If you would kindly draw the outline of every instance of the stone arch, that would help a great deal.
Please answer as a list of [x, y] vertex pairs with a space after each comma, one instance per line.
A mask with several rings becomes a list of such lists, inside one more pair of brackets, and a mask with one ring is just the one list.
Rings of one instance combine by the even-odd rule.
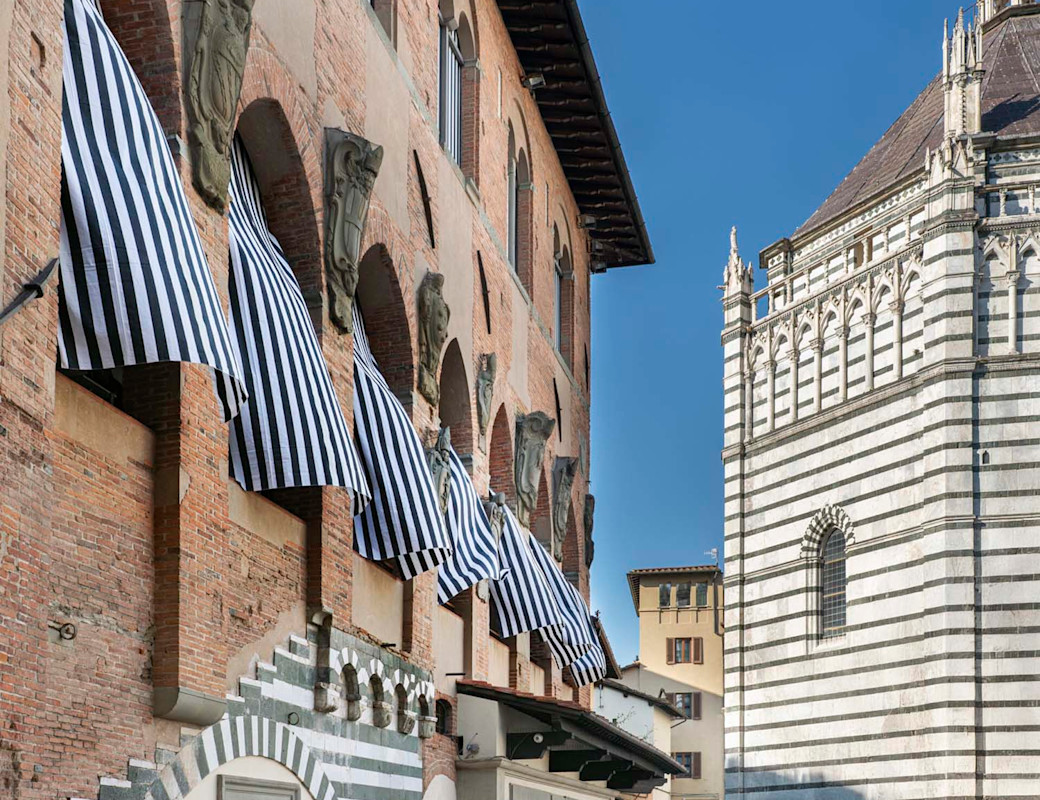
[[219, 767], [240, 757], [253, 756], [271, 759], [286, 767], [305, 785], [316, 800], [335, 800], [335, 790], [323, 767], [321, 760], [314, 755], [304, 741], [288, 725], [268, 719], [253, 717], [238, 716], [224, 719], [203, 731], [179, 752], [175, 760], [165, 765], [143, 795], [144, 800], [181, 800], [189, 795], [205, 777]]
[[182, 21], [179, 4], [172, 4], [164, 0], [101, 0], [100, 7], [106, 24], [112, 32], [131, 65], [165, 131], [182, 135], [182, 80], [181, 63]]
[[504, 494], [508, 505], [515, 508], [516, 496], [514, 477], [514, 463], [513, 446], [511, 433], [512, 427], [505, 404], [501, 404], [497, 411], [492, 424], [489, 453], [489, 470], [490, 490]]
[[398, 732], [406, 735], [412, 732], [415, 726], [416, 720], [416, 712], [410, 708], [409, 695], [403, 684], [397, 683], [394, 689]]
[[372, 353], [384, 378], [391, 389], [406, 406], [410, 406], [412, 389], [415, 385], [415, 375], [410, 318], [402, 286], [388, 248], [381, 243], [370, 246], [362, 257], [359, 266], [359, 278], [356, 293], [356, 301], [362, 317]]
[[473, 416], [470, 385], [466, 370], [466, 363], [462, 355], [461, 348], [457, 339], [453, 339], [448, 345], [441, 363], [439, 411], [441, 426], [450, 428], [452, 445], [460, 455], [473, 453]]
[[361, 715], [361, 693], [357, 670], [352, 664], [345, 664], [342, 671], [346, 716], [349, 721], [357, 721]]
[[243, 98], [236, 133], [243, 142], [259, 185], [265, 215], [271, 232], [277, 240], [300, 285], [303, 296], [311, 303], [323, 296], [322, 237], [318, 222], [316, 186], [319, 182], [315, 164], [307, 165], [303, 154], [307, 150], [306, 129], [294, 129], [282, 100], [269, 96], [252, 99]]
[[818, 559], [820, 555], [820, 549], [826, 536], [833, 530], [840, 530], [844, 536], [847, 546], [854, 544], [854, 529], [851, 519], [845, 510], [841, 506], [828, 504], [824, 506], [813, 516], [808, 525], [802, 540], [801, 550], [802, 556], [811, 559]]
[[573, 358], [574, 276], [569, 231], [564, 223], [562, 230], [559, 222], [553, 222], [553, 229], [554, 305], [553, 326], [554, 343], [569, 369], [573, 370]]

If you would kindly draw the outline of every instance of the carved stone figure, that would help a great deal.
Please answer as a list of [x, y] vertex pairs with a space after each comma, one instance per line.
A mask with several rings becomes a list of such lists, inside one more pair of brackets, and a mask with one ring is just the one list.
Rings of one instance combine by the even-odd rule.
[[484, 510], [496, 539], [496, 541], [500, 540], [503, 532], [505, 521], [505, 495], [502, 493], [494, 493], [488, 500], [483, 503]]
[[494, 385], [497, 369], [497, 355], [492, 353], [481, 356], [481, 366], [477, 380], [477, 405], [478, 427], [480, 436], [486, 436], [488, 426], [490, 422], [490, 416]]
[[579, 439], [579, 467], [583, 475], [588, 476], [589, 474], [589, 465], [588, 442], [583, 434]]
[[578, 458], [557, 457], [553, 469], [553, 526], [552, 549], [553, 556], [560, 562], [563, 558], [563, 547], [566, 536], [570, 512], [571, 491], [578, 467]]
[[238, 104], [249, 41], [253, 0], [203, 0], [200, 27], [193, 54], [188, 89], [189, 126], [188, 130], [194, 185], [208, 204], [222, 211], [227, 207], [230, 178], [230, 148], [232, 129]]
[[594, 546], [593, 535], [595, 504], [595, 497], [591, 494], [587, 494], [585, 498], [584, 509], [584, 545], [585, 543], [584, 558], [586, 567], [591, 567], [594, 559]]
[[441, 430], [434, 447], [427, 450], [427, 457], [435, 489], [442, 514], [447, 513], [450, 491], [450, 453], [451, 449], [450, 428], [446, 427]]
[[555, 421], [543, 412], [538, 411], [526, 415], [518, 414], [516, 420], [516, 451], [514, 469], [514, 477], [517, 494], [517, 518], [522, 525], [529, 527], [532, 513], [536, 508], [538, 496], [538, 485], [546, 443], [555, 428]]
[[337, 129], [327, 128], [325, 134], [324, 194], [325, 198], [325, 261], [330, 307], [330, 319], [341, 333], [352, 333], [352, 307], [359, 276], [360, 249], [366, 223], [371, 194], [383, 157], [383, 148], [357, 135]]
[[419, 390], [430, 403], [437, 405], [439, 401], [439, 392], [438, 375], [441, 352], [446, 341], [450, 310], [443, 298], [444, 275], [428, 271], [422, 282], [418, 294], [419, 330]]

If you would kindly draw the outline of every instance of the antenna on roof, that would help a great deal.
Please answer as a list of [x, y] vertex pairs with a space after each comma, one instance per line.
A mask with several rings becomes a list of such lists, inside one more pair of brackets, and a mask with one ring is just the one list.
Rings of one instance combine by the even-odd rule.
[[718, 548], [716, 547], [709, 550], [710, 551], [705, 551], [705, 555], [711, 556], [714, 562], [715, 567], [717, 568], [719, 563], [718, 554]]

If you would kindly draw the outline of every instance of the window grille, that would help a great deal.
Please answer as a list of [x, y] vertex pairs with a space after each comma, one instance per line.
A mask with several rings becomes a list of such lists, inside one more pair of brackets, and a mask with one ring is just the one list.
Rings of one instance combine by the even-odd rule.
[[440, 26], [440, 142], [452, 160], [461, 167], [462, 163], [462, 82], [463, 59], [460, 48], [458, 30], [451, 30], [442, 19]]
[[821, 567], [821, 638], [829, 638], [843, 635], [846, 624], [846, 585], [845, 536], [836, 529], [828, 537], [824, 545]]

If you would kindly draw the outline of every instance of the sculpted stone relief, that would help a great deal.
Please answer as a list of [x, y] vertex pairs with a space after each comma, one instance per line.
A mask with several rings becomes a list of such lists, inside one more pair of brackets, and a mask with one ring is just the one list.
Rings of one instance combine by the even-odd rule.
[[428, 272], [422, 282], [418, 293], [419, 331], [419, 390], [433, 406], [438, 404], [440, 395], [438, 376], [441, 353], [447, 337], [450, 310], [443, 297], [444, 274]]
[[188, 131], [194, 186], [209, 205], [223, 211], [227, 206], [230, 177], [230, 147], [232, 130], [239, 98], [249, 41], [253, 0], [204, 0], [200, 28], [193, 53], [188, 88], [189, 127]]
[[591, 494], [587, 494], [585, 498], [584, 509], [584, 542], [585, 546], [584, 557], [586, 567], [591, 567], [594, 559], [594, 546], [593, 535], [595, 504], [595, 497]]
[[427, 450], [427, 458], [442, 515], [447, 513], [450, 490], [450, 453], [451, 449], [450, 428], [445, 427], [441, 431], [434, 446]]
[[514, 477], [517, 494], [517, 516], [522, 525], [530, 528], [531, 516], [537, 505], [539, 481], [546, 443], [555, 428], [555, 421], [543, 412], [538, 411], [526, 415], [518, 414], [516, 421], [516, 451], [514, 469]]
[[327, 128], [325, 134], [324, 192], [325, 198], [325, 238], [324, 251], [331, 321], [341, 333], [352, 333], [352, 308], [359, 275], [360, 247], [365, 228], [372, 190], [383, 158], [383, 148], [357, 135], [337, 129]]
[[491, 406], [493, 397], [494, 385], [497, 369], [497, 357], [495, 353], [482, 355], [480, 369], [477, 379], [477, 406], [478, 428], [481, 437], [486, 436], [488, 426], [490, 422]]
[[563, 558], [563, 547], [566, 536], [570, 513], [571, 490], [578, 468], [578, 458], [557, 457], [555, 461], [553, 472], [553, 533], [552, 546], [553, 556], [560, 562]]

